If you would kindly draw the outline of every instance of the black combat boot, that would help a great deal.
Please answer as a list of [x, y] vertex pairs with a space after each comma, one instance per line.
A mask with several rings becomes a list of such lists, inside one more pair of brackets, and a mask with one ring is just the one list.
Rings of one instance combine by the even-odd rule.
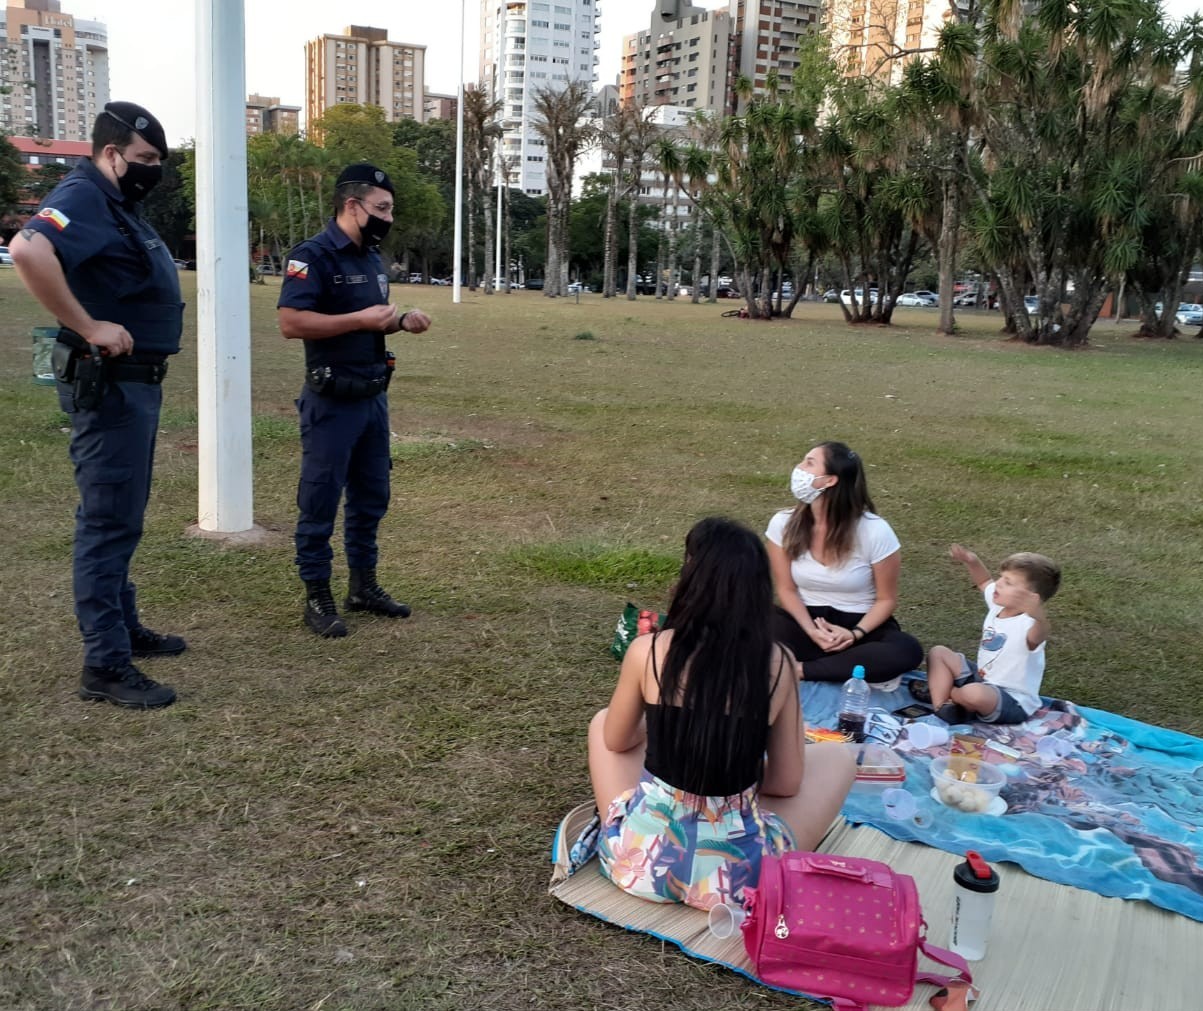
[[157, 633], [144, 626], [140, 625], [129, 630], [131, 654], [136, 657], [175, 656], [184, 652], [187, 647], [186, 642], [182, 637], [172, 634]]
[[306, 581], [307, 599], [304, 614], [304, 620], [307, 626], [322, 637], [344, 637], [347, 633], [347, 628], [339, 614], [327, 580]]
[[158, 683], [147, 677], [136, 666], [128, 663], [111, 667], [84, 666], [79, 694], [83, 700], [108, 701], [117, 705], [134, 708], [158, 708], [170, 705], [176, 700], [176, 692], [171, 686]]
[[364, 611], [389, 617], [407, 618], [412, 612], [409, 606], [395, 600], [377, 584], [375, 568], [352, 569], [350, 571], [350, 584], [345, 606], [348, 611]]

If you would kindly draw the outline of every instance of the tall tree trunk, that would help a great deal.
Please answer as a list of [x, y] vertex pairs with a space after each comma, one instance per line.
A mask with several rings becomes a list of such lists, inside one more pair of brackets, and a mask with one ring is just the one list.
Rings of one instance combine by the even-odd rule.
[[695, 205], [693, 210], [694, 254], [691, 275], [691, 303], [697, 305], [700, 301], [701, 253], [702, 225], [700, 209]]
[[549, 298], [558, 296], [560, 279], [559, 260], [559, 248], [555, 235], [558, 216], [558, 207], [553, 190], [549, 186], [548, 197], [547, 228], [547, 260], [545, 269], [544, 296]]
[[502, 221], [503, 233], [503, 245], [505, 288], [507, 295], [511, 289], [511, 238], [510, 215], [510, 195], [508, 183], [508, 172], [503, 172], [504, 177], [502, 196], [503, 217]]
[[720, 264], [721, 251], [720, 246], [720, 232], [717, 223], [712, 221], [710, 266], [708, 296], [708, 302], [713, 303], [717, 302], [718, 275]]
[[955, 295], [956, 260], [958, 245], [962, 187], [958, 175], [950, 176], [946, 175], [942, 183], [942, 200], [943, 208], [941, 229], [938, 242], [938, 288], [940, 303], [940, 316], [938, 332], [950, 336], [955, 333], [954, 299]]
[[605, 221], [603, 255], [604, 260], [602, 293], [604, 298], [612, 298], [616, 295], [615, 235], [617, 210], [616, 205], [616, 181], [612, 180], [611, 185], [607, 198], [606, 217]]
[[672, 204], [672, 216], [668, 238], [668, 251], [667, 255], [669, 276], [667, 281], [668, 289], [668, 300], [675, 300], [679, 270], [677, 259], [677, 233], [679, 202], [679, 188], [674, 185]]
[[626, 294], [627, 300], [636, 300], [636, 289], [638, 273], [638, 210], [637, 189], [631, 195], [628, 210], [628, 273]]
[[493, 294], [495, 279], [494, 271], [488, 266], [495, 255], [495, 251], [493, 227], [493, 201], [489, 197], [489, 189], [482, 189], [482, 209], [484, 220], [484, 256], [485, 268], [483, 288], [486, 295]]

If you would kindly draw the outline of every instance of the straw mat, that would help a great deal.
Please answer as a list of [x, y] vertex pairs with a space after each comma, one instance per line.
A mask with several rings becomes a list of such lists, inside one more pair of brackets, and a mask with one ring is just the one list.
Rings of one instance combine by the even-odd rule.
[[[1195, 992], [1195, 966], [1203, 944], [1203, 924], [1139, 901], [1110, 898], [1034, 877], [1011, 864], [996, 865], [1001, 881], [986, 960], [970, 965], [981, 994], [972, 1011], [1174, 1011], [1203, 1006]], [[568, 851], [594, 813], [591, 801], [571, 811], [558, 830], [552, 856], [555, 865], [549, 893], [569, 906], [613, 924], [670, 941], [695, 958], [725, 966], [756, 980], [739, 936], [722, 942], [709, 935], [705, 913], [681, 905], [651, 903], [625, 894], [601, 875], [595, 857], [570, 876]], [[961, 858], [927, 846], [895, 840], [870, 827], [853, 828], [840, 817], [820, 845], [820, 851], [878, 860], [916, 879], [932, 943], [946, 947], [953, 887], [952, 870]], [[935, 987], [920, 983], [906, 1008], [927, 1011]], [[933, 971], [949, 971], [933, 962]]]

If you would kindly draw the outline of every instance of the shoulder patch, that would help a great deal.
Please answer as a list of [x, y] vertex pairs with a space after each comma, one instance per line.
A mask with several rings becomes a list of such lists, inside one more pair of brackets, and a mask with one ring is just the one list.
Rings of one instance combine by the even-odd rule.
[[54, 208], [46, 207], [37, 214], [37, 217], [50, 221], [56, 228], [60, 232], [66, 229], [70, 222], [70, 220], [66, 215]]
[[286, 276], [292, 278], [306, 279], [308, 274], [309, 264], [305, 262], [293, 259], [290, 259], [287, 265]]

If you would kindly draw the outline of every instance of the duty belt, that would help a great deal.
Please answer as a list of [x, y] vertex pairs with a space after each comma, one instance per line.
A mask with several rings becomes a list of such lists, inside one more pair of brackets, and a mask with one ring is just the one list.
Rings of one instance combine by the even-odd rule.
[[117, 358], [105, 358], [104, 363], [105, 377], [116, 382], [132, 382], [156, 385], [161, 384], [167, 372], [168, 363], [165, 357], [161, 358], [148, 356], [140, 358], [136, 357], [121, 356]]
[[390, 383], [395, 366], [395, 357], [391, 351], [386, 353], [385, 371], [382, 375], [369, 379], [339, 375], [333, 366], [320, 366], [309, 369], [306, 374], [306, 384], [318, 394], [341, 400], [359, 400], [372, 398], [386, 391]]

